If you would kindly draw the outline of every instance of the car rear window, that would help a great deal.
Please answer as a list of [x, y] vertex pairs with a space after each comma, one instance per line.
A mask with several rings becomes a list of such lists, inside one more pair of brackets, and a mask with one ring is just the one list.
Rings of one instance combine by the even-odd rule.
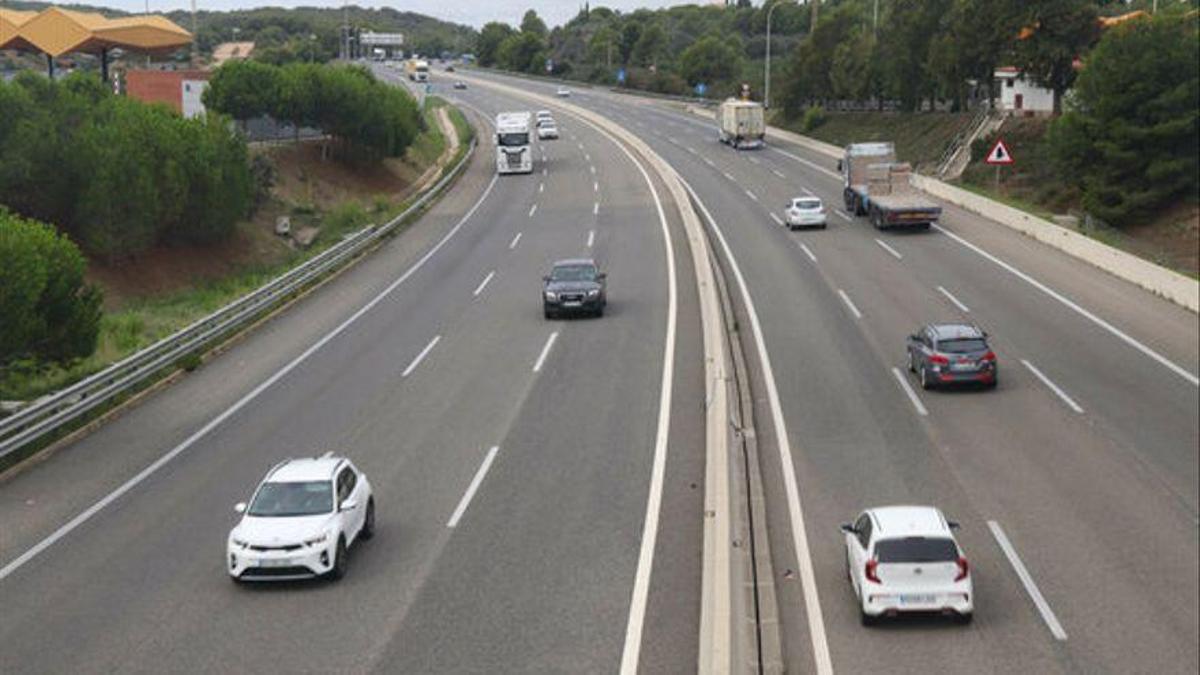
[[806, 209], [813, 209], [820, 208], [821, 202], [815, 199], [803, 199], [795, 201], [797, 208]]
[[958, 557], [957, 547], [953, 540], [945, 538], [908, 537], [896, 539], [886, 539], [877, 542], [875, 548], [875, 557], [881, 563], [909, 563], [950, 562], [955, 561]]
[[987, 344], [983, 339], [971, 338], [943, 340], [938, 342], [938, 348], [940, 352], [960, 354], [987, 350]]

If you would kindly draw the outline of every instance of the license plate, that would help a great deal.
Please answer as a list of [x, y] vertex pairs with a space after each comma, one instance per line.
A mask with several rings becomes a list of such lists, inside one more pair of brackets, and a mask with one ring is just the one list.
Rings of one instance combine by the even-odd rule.
[[977, 368], [977, 364], [973, 362], [958, 362], [951, 365], [951, 369], [955, 371], [965, 371], [974, 370]]
[[900, 600], [901, 604], [910, 605], [927, 605], [932, 604], [936, 601], [936, 596], [922, 594], [920, 595], [901, 595]]
[[291, 565], [291, 561], [287, 559], [260, 559], [258, 563], [258, 567], [286, 567]]
[[565, 301], [561, 304], [566, 307], [577, 307], [582, 305], [581, 301], [574, 300], [572, 301]]

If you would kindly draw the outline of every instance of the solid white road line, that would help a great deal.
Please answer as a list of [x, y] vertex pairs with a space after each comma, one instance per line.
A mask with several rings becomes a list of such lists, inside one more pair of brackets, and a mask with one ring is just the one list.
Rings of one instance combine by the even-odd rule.
[[598, 215], [599, 204], [598, 200], [597, 202], [594, 202], [593, 209], [593, 215]]
[[988, 526], [993, 536], [1011, 564], [1053, 636], [1060, 641], [1065, 641], [1068, 637], [1066, 632], [1040, 591], [999, 524], [993, 520], [988, 520]]
[[546, 342], [532, 369], [535, 373], [540, 371], [551, 349], [558, 337], [559, 333], [556, 331], [551, 333]]
[[587, 247], [590, 248], [594, 245], [594, 237], [595, 235], [594, 230], [589, 230], [587, 241]]
[[141, 483], [243, 408], [348, 328], [382, 301], [420, 269], [448, 242], [455, 236], [489, 196], [499, 176], [494, 174], [486, 189], [475, 203], [447, 233], [409, 269], [345, 320], [237, 401], [169, 451], [144, 469], [0, 569], [1, 581], [58, 541], [89, 520], [113, 502]]
[[1076, 413], [1081, 414], [1086, 411], [1082, 408], [1056, 384], [1030, 362], [1025, 359], [1021, 359], [1021, 363], [1040, 380]]
[[928, 411], [921, 401], [903, 373], [897, 368], [893, 366], [892, 371], [894, 376], [907, 396], [919, 415], [924, 416], [928, 416]]
[[787, 176], [779, 170], [772, 168], [771, 170], [773, 174], [777, 176], [778, 178], [786, 180]]
[[536, 203], [532, 205], [530, 210], [528, 214], [529, 217], [534, 217], [532, 216], [536, 213], [538, 206]]
[[495, 270], [490, 271], [476, 288], [473, 293], [473, 296], [478, 297], [495, 275]]
[[447, 528], [455, 528], [465, 511], [489, 469], [499, 449], [498, 446], [493, 446], [489, 450], [482, 463], [468, 487], [451, 517], [447, 523]]
[[778, 225], [783, 226], [784, 222], [780, 217], [773, 212], [772, 211], [769, 215]]
[[522, 236], [522, 232], [517, 232], [511, 241], [509, 246], [509, 250], [513, 250], [518, 244]]
[[802, 242], [796, 242], [801, 249], [812, 262], [816, 264], [817, 259], [813, 252], [809, 248], [809, 247]]
[[780, 460], [791, 527], [792, 543], [797, 559], [813, 655], [818, 675], [832, 675], [833, 669], [820, 603], [813, 562], [808, 540], [789, 437], [771, 361], [756, 308], [741, 270], [724, 234], [699, 196], [686, 180], [679, 178], [716, 235], [737, 281], [740, 293], [747, 311], [764, 375], [772, 419]]
[[844, 302], [853, 314], [856, 319], [861, 319], [863, 315], [855, 305], [845, 291], [841, 289], [836, 290]]
[[903, 256], [897, 251], [892, 247], [880, 239], [876, 238], [875, 242], [887, 252], [898, 260], [902, 260]]
[[970, 309], [946, 289], [941, 286], [937, 286], [936, 289], [961, 311], [965, 313], [969, 313]]
[[421, 351], [404, 370], [401, 375], [402, 379], [408, 377], [419, 365], [440, 340], [442, 335], [438, 334]]
[[835, 213], [842, 218], [848, 221], [852, 221], [852, 217], [844, 212], [838, 209], [834, 209]]
[[1114, 326], [1041, 282], [963, 238], [935, 224], [933, 228], [1020, 278], [1071, 309], [1132, 347], [1169, 369], [1195, 386], [1200, 386], [1200, 378]]
[[758, 196], [749, 190], [744, 190], [744, 191], [748, 197], [755, 201], [758, 201]]

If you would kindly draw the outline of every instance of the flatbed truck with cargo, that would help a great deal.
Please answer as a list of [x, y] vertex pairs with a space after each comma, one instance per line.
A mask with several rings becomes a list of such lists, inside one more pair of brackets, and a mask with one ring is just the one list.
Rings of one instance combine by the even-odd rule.
[[838, 167], [843, 176], [845, 209], [856, 216], [866, 216], [877, 230], [899, 227], [928, 229], [939, 220], [942, 208], [910, 186], [911, 165], [896, 161], [894, 146], [891, 142], [853, 143], [847, 146]]

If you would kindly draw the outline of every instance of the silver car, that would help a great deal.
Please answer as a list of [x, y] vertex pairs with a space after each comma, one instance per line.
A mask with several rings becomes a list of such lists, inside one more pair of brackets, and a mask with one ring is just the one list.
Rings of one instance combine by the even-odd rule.
[[907, 351], [909, 371], [917, 374], [921, 387], [928, 390], [941, 385], [976, 383], [993, 389], [998, 383], [998, 368], [996, 356], [989, 346], [986, 333], [976, 326], [968, 324], [946, 323], [926, 325], [908, 338]]

